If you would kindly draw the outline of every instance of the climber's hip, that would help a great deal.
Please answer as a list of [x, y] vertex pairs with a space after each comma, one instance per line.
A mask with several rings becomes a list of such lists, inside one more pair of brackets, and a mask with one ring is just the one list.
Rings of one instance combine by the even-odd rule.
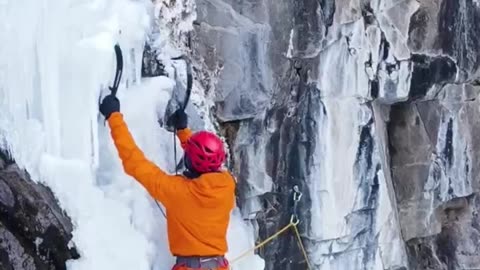
[[172, 270], [189, 270], [193, 269], [198, 270], [225, 270], [229, 268], [229, 263], [227, 259], [223, 256], [203, 257], [183, 257], [179, 256], [181, 257], [177, 257], [176, 263]]

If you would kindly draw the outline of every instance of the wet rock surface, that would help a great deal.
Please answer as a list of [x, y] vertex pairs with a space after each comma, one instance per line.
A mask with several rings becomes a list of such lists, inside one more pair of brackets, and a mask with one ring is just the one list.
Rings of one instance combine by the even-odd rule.
[[[197, 5], [198, 18], [192, 44], [193, 51], [209, 78], [206, 90], [215, 91], [216, 117], [225, 126], [235, 125], [235, 134], [228, 133], [234, 167], [239, 183], [239, 203], [246, 218], [259, 225], [259, 238], [266, 238], [288, 222], [292, 208], [290, 200], [292, 187], [297, 184], [304, 193], [299, 214], [302, 221], [299, 227], [311, 261], [317, 269], [475, 269], [480, 256], [473, 246], [480, 246], [476, 233], [480, 165], [476, 157], [480, 151], [476, 136], [479, 132], [478, 100], [480, 72], [479, 24], [480, 8], [478, 1], [428, 0], [354, 0], [284, 2], [264, 0], [198, 0]], [[306, 269], [305, 263], [292, 234], [286, 234], [258, 252], [267, 260], [267, 269]]]
[[455, 199], [443, 205], [440, 212], [441, 220], [441, 231], [436, 235], [423, 238], [419, 238], [413, 239], [407, 242], [411, 260], [411, 269], [424, 269], [428, 270], [439, 269], [480, 269], [479, 249], [480, 233], [480, 220], [479, 216], [480, 200], [479, 194], [476, 193], [469, 196]]
[[47, 188], [30, 180], [27, 174], [16, 166], [13, 161], [8, 159], [4, 152], [0, 156], [0, 269], [17, 270], [66, 269], [66, 260], [79, 258], [78, 252], [69, 243], [71, 238], [72, 224], [67, 215], [60, 209], [52, 192]]

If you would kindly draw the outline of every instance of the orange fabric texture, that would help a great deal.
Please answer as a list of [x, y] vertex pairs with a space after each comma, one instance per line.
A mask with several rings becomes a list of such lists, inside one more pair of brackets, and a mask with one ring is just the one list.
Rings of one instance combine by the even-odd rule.
[[[176, 256], [209, 256], [224, 255], [227, 251], [226, 234], [231, 212], [235, 202], [235, 182], [231, 174], [226, 171], [215, 173], [202, 174], [198, 179], [188, 179], [182, 175], [169, 175], [145, 157], [144, 153], [139, 149], [129, 131], [121, 113], [115, 112], [109, 117], [108, 121], [113, 139], [126, 173], [136, 179], [151, 195], [166, 207], [167, 227], [170, 251]], [[179, 130], [177, 134], [183, 147], [192, 133], [189, 129]]]

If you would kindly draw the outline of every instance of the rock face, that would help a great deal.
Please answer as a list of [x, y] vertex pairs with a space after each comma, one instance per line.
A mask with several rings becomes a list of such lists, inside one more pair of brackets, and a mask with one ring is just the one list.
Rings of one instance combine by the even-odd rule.
[[[476, 136], [479, 132], [479, 106], [477, 98], [480, 88], [480, 2], [464, 0], [333, 0], [329, 1], [197, 0], [197, 20], [192, 46], [198, 65], [209, 80], [203, 80], [205, 89], [215, 92], [215, 111], [228, 136], [235, 171], [239, 181], [239, 199], [245, 218], [259, 224], [259, 238], [264, 239], [288, 222], [292, 210], [291, 189], [295, 184], [300, 187], [304, 195], [300, 203], [300, 230], [314, 269], [480, 269], [478, 200], [480, 163], [476, 157], [480, 151]], [[267, 260], [267, 269], [306, 269], [305, 263], [291, 233], [278, 238], [259, 252]]]
[[65, 262], [70, 259], [75, 259], [80, 257], [75, 249], [68, 244], [71, 238], [72, 225], [69, 218], [62, 211], [58, 205], [51, 191], [43, 185], [34, 183], [11, 161], [7, 160], [5, 155], [0, 155], [0, 269], [15, 270], [66, 269]]
[[470, 196], [454, 199], [442, 205], [441, 218], [441, 231], [437, 234], [422, 238], [417, 238], [413, 239], [408, 242], [408, 248], [411, 255], [411, 261], [412, 269], [479, 269], [480, 261], [479, 255], [480, 227], [480, 220], [478, 214], [480, 206], [480, 199], [477, 193]]

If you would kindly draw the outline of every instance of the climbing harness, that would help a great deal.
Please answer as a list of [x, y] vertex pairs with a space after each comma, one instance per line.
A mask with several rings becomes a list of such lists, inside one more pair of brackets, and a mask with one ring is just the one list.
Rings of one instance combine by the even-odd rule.
[[176, 256], [176, 263], [173, 269], [185, 267], [189, 269], [215, 269], [219, 268], [228, 267], [229, 263], [224, 256], [205, 256], [207, 257], [199, 256], [201, 257], [195, 256], [188, 257], [180, 256]]
[[303, 195], [296, 184], [293, 188], [293, 205], [292, 212], [289, 223], [281, 229], [254, 247], [246, 251], [237, 257], [230, 261], [232, 264], [246, 257], [249, 253], [253, 252], [262, 247], [276, 238], [289, 229], [293, 227], [297, 240], [297, 242], [301, 250], [305, 260], [307, 264], [307, 269], [313, 269], [308, 258], [306, 250], [304, 246], [297, 226], [300, 222], [297, 211], [298, 211], [298, 203]]

